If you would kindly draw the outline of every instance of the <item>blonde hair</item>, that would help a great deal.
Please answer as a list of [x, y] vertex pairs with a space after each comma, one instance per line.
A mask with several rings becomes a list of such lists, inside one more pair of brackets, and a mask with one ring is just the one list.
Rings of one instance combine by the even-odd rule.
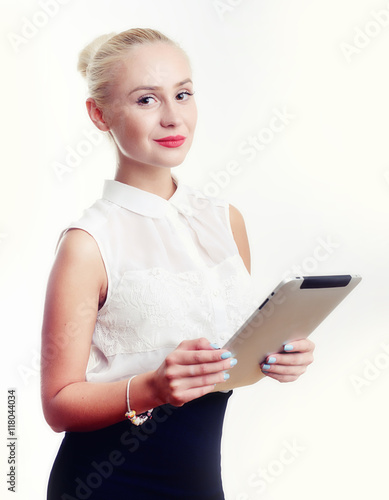
[[115, 71], [116, 64], [125, 57], [129, 50], [135, 46], [158, 42], [162, 42], [170, 44], [178, 48], [186, 55], [178, 44], [157, 30], [146, 28], [134, 28], [122, 32], [118, 34], [113, 33], [100, 36], [86, 46], [80, 53], [77, 70], [86, 78], [90, 97], [94, 99], [98, 108], [102, 109], [109, 103], [110, 97], [110, 87]]

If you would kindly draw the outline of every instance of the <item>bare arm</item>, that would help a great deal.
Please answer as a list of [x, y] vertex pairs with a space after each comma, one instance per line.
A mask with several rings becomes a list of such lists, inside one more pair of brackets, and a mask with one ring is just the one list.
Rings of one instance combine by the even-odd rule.
[[[90, 384], [85, 381], [85, 376], [92, 336], [99, 304], [103, 299], [106, 278], [104, 266], [94, 239], [83, 230], [71, 230], [63, 237], [48, 283], [42, 331], [42, 400], [45, 417], [54, 430], [85, 430], [85, 426], [93, 430], [98, 422], [107, 425], [118, 421], [124, 414], [125, 410], [125, 381], [113, 384]], [[88, 424], [84, 418], [87, 413], [88, 417]]]
[[[107, 287], [105, 269], [95, 240], [86, 232], [76, 229], [67, 232], [62, 240], [48, 283], [42, 332], [42, 403], [46, 420], [55, 431], [91, 431], [122, 421], [127, 410], [126, 399], [127, 380], [107, 383], [96, 383], [86, 382], [85, 377], [93, 332], [99, 307], [104, 300]], [[214, 350], [205, 338], [191, 341], [185, 341], [169, 355], [158, 370], [139, 375], [131, 383], [130, 406], [139, 413], [168, 402], [177, 406], [212, 391], [215, 384], [224, 381], [224, 371], [230, 368], [230, 359], [220, 359], [225, 350]]]

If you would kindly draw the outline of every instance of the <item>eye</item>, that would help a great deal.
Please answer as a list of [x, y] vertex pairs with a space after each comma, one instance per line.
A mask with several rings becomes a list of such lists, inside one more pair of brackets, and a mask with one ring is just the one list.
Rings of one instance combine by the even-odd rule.
[[176, 97], [178, 101], [183, 101], [188, 100], [191, 95], [192, 97], [194, 93], [191, 93], [187, 91], [183, 91], [183, 92], [178, 93]]
[[155, 98], [152, 96], [142, 96], [136, 101], [137, 103], [138, 104], [142, 106], [146, 106], [152, 103], [151, 102], [150, 100], [154, 100], [155, 102]]

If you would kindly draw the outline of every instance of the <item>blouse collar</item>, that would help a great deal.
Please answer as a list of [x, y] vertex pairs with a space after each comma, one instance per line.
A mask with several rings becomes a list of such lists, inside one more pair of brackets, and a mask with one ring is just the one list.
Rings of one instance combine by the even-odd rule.
[[103, 190], [103, 198], [126, 209], [144, 216], [155, 218], [160, 218], [164, 217], [167, 211], [173, 207], [183, 214], [187, 214], [190, 210], [185, 192], [185, 186], [181, 184], [175, 176], [172, 176], [173, 180], [177, 187], [172, 196], [167, 200], [157, 195], [133, 186], [114, 180], [105, 180]]

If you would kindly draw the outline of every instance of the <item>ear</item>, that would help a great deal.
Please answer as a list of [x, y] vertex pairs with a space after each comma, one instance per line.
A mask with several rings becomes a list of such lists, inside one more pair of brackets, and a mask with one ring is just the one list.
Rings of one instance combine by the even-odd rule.
[[89, 97], [86, 101], [86, 105], [88, 113], [92, 121], [98, 129], [104, 132], [106, 132], [110, 130], [109, 126], [107, 124], [104, 119], [102, 111], [98, 108], [94, 99]]

